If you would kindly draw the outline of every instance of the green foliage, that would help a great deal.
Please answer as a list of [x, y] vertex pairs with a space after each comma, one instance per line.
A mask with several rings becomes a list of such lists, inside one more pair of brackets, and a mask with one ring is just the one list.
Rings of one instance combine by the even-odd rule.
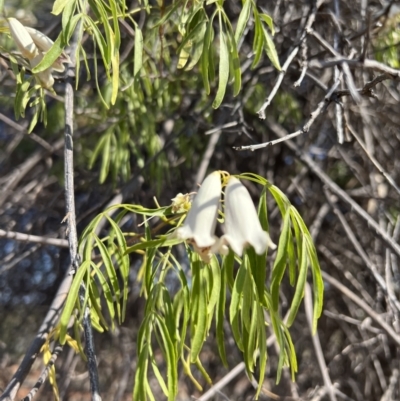
[[[271, 17], [259, 11], [254, 0], [243, 1], [242, 10], [236, 24], [230, 20], [224, 8], [224, 2], [200, 1], [192, 2], [177, 0], [164, 8], [143, 2], [138, 8], [128, 10], [124, 0], [56, 0], [53, 4], [52, 13], [61, 17], [61, 29], [52, 47], [44, 53], [43, 58], [33, 69], [22, 56], [10, 55], [11, 65], [17, 78], [17, 91], [15, 99], [15, 115], [24, 118], [26, 107], [33, 107], [33, 113], [30, 132], [40, 120], [46, 125], [46, 90], [37, 85], [34, 77], [52, 68], [74, 35], [76, 67], [76, 88], [85, 87], [82, 81], [82, 70], [86, 70], [87, 79], [94, 81], [98, 96], [93, 97], [91, 91], [76, 99], [80, 107], [92, 109], [91, 116], [79, 122], [87, 127], [87, 119], [97, 115], [95, 123], [97, 136], [85, 139], [85, 153], [90, 168], [100, 168], [99, 181], [103, 184], [110, 176], [114, 185], [121, 179], [126, 181], [131, 173], [131, 160], [140, 168], [145, 166], [146, 161], [159, 153], [163, 145], [159, 134], [160, 126], [165, 120], [164, 109], [172, 114], [180, 108], [188, 89], [198, 90], [201, 79], [205, 88], [198, 103], [197, 110], [208, 107], [208, 95], [212, 96], [212, 106], [217, 109], [227, 96], [228, 87], [232, 86], [233, 97], [241, 92], [242, 80], [240, 47], [248, 28], [254, 23], [253, 47], [254, 53], [253, 68], [259, 63], [264, 52], [276, 68], [280, 69], [278, 57], [271, 36], [275, 33]], [[162, 154], [149, 168], [149, 176], [160, 186], [160, 178], [170, 167]], [[123, 40], [133, 42], [132, 54], [120, 61], [120, 48]], [[178, 151], [188, 147], [187, 138], [182, 136], [175, 141]], [[138, 26], [139, 14], [144, 9], [147, 13], [145, 25]], [[106, 126], [99, 133], [97, 127], [102, 121]], [[199, 141], [193, 138], [190, 146], [196, 148]], [[32, 70], [33, 75], [27, 76], [26, 71]], [[199, 74], [192, 74], [195, 68]], [[8, 34], [8, 27], [3, 31]], [[120, 30], [124, 27], [122, 37]]]
[[400, 68], [400, 53], [399, 49], [400, 43], [400, 30], [399, 26], [400, 22], [400, 14], [398, 13], [389, 19], [388, 19], [383, 32], [377, 39], [374, 44], [374, 48], [375, 54], [377, 60], [386, 64], [393, 68]]
[[14, 111], [17, 121], [20, 117], [25, 118], [26, 107], [33, 108], [33, 114], [28, 129], [28, 133], [31, 133], [39, 121], [47, 125], [47, 106], [45, 100], [45, 95], [44, 90], [41, 86], [37, 84], [34, 76], [25, 77], [25, 71], [24, 67], [19, 70], [15, 59], [11, 57], [11, 60], [17, 80], [17, 86], [14, 104]]
[[[271, 325], [280, 347], [278, 381], [284, 366], [290, 366], [293, 378], [297, 368], [296, 356], [288, 328], [294, 321], [303, 296], [308, 270], [312, 272], [314, 291], [314, 307], [313, 328], [314, 332], [322, 309], [323, 283], [315, 250], [310, 234], [301, 217], [282, 192], [262, 177], [248, 173], [237, 178], [250, 180], [263, 186], [258, 211], [259, 219], [264, 230], [268, 230], [267, 195], [272, 195], [282, 215], [283, 224], [268, 287], [268, 254], [257, 255], [252, 247], [248, 248], [241, 258], [231, 252], [222, 258], [214, 255], [209, 263], [203, 262], [197, 254], [186, 245], [190, 267], [188, 272], [174, 255], [174, 247], [182, 242], [167, 234], [182, 224], [186, 213], [174, 213], [172, 206], [148, 209], [138, 205], [116, 205], [97, 216], [85, 229], [80, 239], [79, 250], [84, 259], [76, 275], [61, 318], [60, 343], [67, 341], [67, 325], [76, 310], [78, 322], [82, 317], [83, 306], [79, 303], [78, 292], [81, 282], [86, 283], [86, 302], [90, 307], [94, 327], [101, 331], [112, 328], [115, 320], [120, 325], [124, 318], [128, 293], [129, 255], [133, 254], [142, 258], [138, 279], [141, 284], [141, 294], [146, 300], [144, 316], [137, 339], [138, 364], [132, 399], [139, 400], [154, 399], [148, 380], [150, 366], [168, 400], [174, 400], [177, 393], [179, 360], [187, 376], [201, 389], [191, 371], [193, 364], [209, 383], [210, 379], [201, 364], [201, 351], [210, 331], [215, 330], [221, 360], [227, 365], [224, 324], [227, 312], [235, 343], [242, 352], [248, 376], [253, 377], [257, 364], [259, 368], [259, 381], [258, 397], [264, 377], [267, 360], [266, 337], [266, 325]], [[286, 323], [282, 318], [278, 294], [287, 268], [294, 293]], [[144, 231], [136, 233], [124, 233], [119, 225], [123, 217], [131, 213], [142, 215], [144, 219]], [[161, 374], [154, 357], [156, 344], [162, 352], [167, 368], [166, 378]], [[101, 240], [96, 234], [96, 227], [105, 218], [110, 225], [109, 236]], [[179, 287], [172, 292], [167, 285], [167, 278], [175, 277]], [[149, 219], [156, 217], [162, 223], [151, 229]], [[154, 235], [162, 226], [166, 234]], [[108, 216], [111, 211], [118, 213], [114, 220]], [[128, 240], [135, 244], [127, 246]]]

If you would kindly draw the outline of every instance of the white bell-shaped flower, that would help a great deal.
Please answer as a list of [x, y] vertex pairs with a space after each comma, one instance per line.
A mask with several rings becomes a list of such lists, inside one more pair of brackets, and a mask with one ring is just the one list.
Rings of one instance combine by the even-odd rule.
[[174, 234], [176, 238], [187, 241], [192, 244], [195, 250], [201, 257], [203, 261], [209, 262], [212, 252], [212, 247], [216, 244], [217, 240], [214, 234], [217, 222], [218, 209], [221, 195], [221, 178], [219, 172], [214, 172], [206, 177], [201, 186], [194, 200], [182, 227], [179, 227]]
[[257, 254], [262, 255], [268, 247], [275, 249], [276, 245], [272, 242], [268, 233], [262, 229], [254, 204], [249, 193], [243, 184], [236, 177], [230, 177], [225, 190], [225, 233], [220, 240], [220, 253], [226, 253], [226, 244], [228, 244], [237, 255], [242, 256], [244, 248], [248, 245], [253, 246]]

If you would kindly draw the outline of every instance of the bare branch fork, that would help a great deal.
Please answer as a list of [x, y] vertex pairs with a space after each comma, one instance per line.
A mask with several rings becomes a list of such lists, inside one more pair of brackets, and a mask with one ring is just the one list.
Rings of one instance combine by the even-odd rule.
[[[330, 191], [347, 204], [351, 206], [353, 212], [354, 212], [366, 222], [369, 227], [373, 229], [373, 230], [380, 239], [386, 243], [388, 247], [392, 250], [394, 254], [400, 257], [400, 246], [387, 231], [383, 230], [377, 222], [356, 202], [342, 189], [334, 182], [330, 178], [307, 154], [296, 146], [290, 139], [284, 142], [306, 166], [328, 187]], [[284, 128], [272, 120], [268, 120], [268, 127], [279, 137], [286, 137], [287, 134]]]
[[[269, 106], [276, 94], [282, 82], [287, 70], [298, 52], [300, 47], [306, 38], [308, 32], [311, 28], [315, 20], [316, 14], [319, 7], [323, 4], [324, 0], [317, 0], [313, 6], [307, 19], [306, 25], [300, 37], [296, 46], [292, 50], [285, 62], [280, 72], [273, 88], [270, 94], [258, 112], [258, 114], [261, 119], [265, 119], [265, 109]], [[306, 70], [304, 69], [304, 75]]]
[[284, 137], [271, 141], [266, 142], [261, 144], [245, 146], [238, 147], [234, 147], [235, 150], [243, 151], [244, 150], [250, 150], [252, 151], [269, 146], [272, 146], [276, 144], [290, 139], [300, 135], [308, 132], [310, 128], [318, 116], [323, 113], [330, 103], [332, 95], [340, 83], [340, 75], [339, 79], [335, 82], [326, 95], [323, 100], [319, 103], [317, 108], [311, 113], [310, 118], [304, 126], [299, 130]]
[[[252, 151], [260, 149], [286, 141], [303, 134], [307, 133], [319, 115], [323, 113], [332, 101], [337, 102], [340, 97], [347, 96], [351, 94], [349, 90], [345, 90], [335, 91], [340, 82], [341, 76], [339, 75], [338, 79], [330, 89], [325, 97], [318, 105], [316, 109], [312, 112], [308, 121], [301, 129], [287, 135], [274, 140], [255, 145], [241, 146], [232, 148], [238, 151], [250, 150]], [[392, 75], [387, 73], [383, 73], [365, 84], [363, 88], [356, 89], [359, 94], [371, 97], [375, 96], [372, 90], [377, 84], [389, 79], [397, 79]], [[393, 186], [393, 180], [389, 180], [392, 186]]]

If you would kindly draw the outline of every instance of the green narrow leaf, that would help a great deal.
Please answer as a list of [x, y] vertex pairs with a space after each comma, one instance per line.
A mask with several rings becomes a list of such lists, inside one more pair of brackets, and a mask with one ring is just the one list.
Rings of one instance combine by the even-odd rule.
[[221, 289], [219, 293], [219, 298], [217, 304], [217, 310], [215, 315], [216, 321], [216, 335], [218, 348], [221, 359], [223, 363], [226, 368], [228, 367], [225, 348], [224, 324], [225, 318], [226, 292], [227, 281], [227, 277], [226, 271], [227, 269], [225, 261], [228, 256], [225, 256], [223, 262], [221, 270]]
[[297, 314], [301, 301], [304, 296], [304, 291], [307, 277], [308, 267], [309, 262], [307, 252], [307, 243], [303, 238], [302, 244], [302, 248], [301, 259], [299, 263], [300, 265], [299, 273], [295, 292], [290, 309], [289, 315], [287, 321], [287, 327], [291, 326]]
[[39, 114], [40, 116], [41, 111], [39, 107], [36, 107], [29, 126], [27, 131], [29, 135], [32, 132], [36, 125], [39, 119]]
[[212, 381], [210, 377], [205, 369], [202, 364], [199, 358], [197, 358], [196, 362], [196, 366], [202, 375], [205, 380], [206, 380], [207, 384], [212, 385]]
[[109, 21], [108, 15], [103, 3], [100, 1], [95, 1], [95, 9], [97, 9], [100, 21], [103, 27], [106, 38], [106, 42], [105, 53], [107, 62], [104, 63], [108, 77], [109, 77], [109, 71], [114, 53], [115, 48], [114, 47], [114, 38], [115, 36]]
[[321, 271], [316, 252], [311, 236], [306, 235], [304, 240], [307, 244], [307, 249], [310, 262], [313, 279], [314, 306], [313, 315], [313, 322], [312, 329], [313, 335], [316, 331], [317, 327], [317, 320], [321, 315], [323, 306], [324, 286], [323, 277], [322, 279]]
[[107, 329], [109, 328], [106, 320], [101, 310], [101, 298], [96, 283], [92, 280], [91, 279], [89, 290], [89, 295], [92, 309], [95, 309], [95, 311], [98, 317], [99, 321], [102, 326], [101, 327], [102, 331], [104, 331], [103, 327]]
[[255, 299], [253, 299], [251, 311], [251, 320], [249, 330], [248, 341], [247, 346], [245, 349], [247, 353], [247, 358], [248, 370], [253, 373], [255, 365], [255, 354], [257, 346], [257, 342], [258, 316], [258, 307], [257, 309], [258, 301]]
[[276, 258], [275, 259], [272, 274], [270, 290], [271, 290], [272, 304], [274, 310], [277, 311], [279, 306], [279, 294], [280, 284], [284, 274], [286, 266], [287, 260], [287, 246], [289, 237], [290, 223], [290, 214], [291, 213], [287, 212], [284, 219], [282, 230], [279, 241]]
[[203, 53], [204, 42], [204, 38], [207, 26], [206, 20], [204, 19], [201, 23], [200, 27], [195, 29], [197, 30], [193, 33], [192, 44], [192, 49], [190, 59], [190, 63], [186, 66], [185, 70], [188, 71], [192, 69], [198, 62]]
[[250, 327], [252, 318], [251, 313], [252, 306], [254, 298], [253, 287], [251, 272], [251, 265], [249, 257], [248, 257], [247, 252], [244, 257], [243, 263], [246, 270], [246, 274], [243, 288], [242, 292], [241, 303], [242, 327], [244, 325], [246, 328], [247, 332], [250, 332]]
[[166, 237], [164, 237], [159, 239], [153, 240], [149, 240], [141, 242], [138, 243], [126, 249], [126, 254], [127, 254], [138, 251], [139, 250], [143, 250], [148, 248], [162, 246], [166, 241]]
[[303, 235], [304, 232], [302, 228], [299, 224], [299, 221], [302, 220], [293, 206], [290, 206], [289, 209], [288, 209], [291, 215], [291, 220], [295, 235], [297, 254], [297, 258], [295, 259], [301, 259]]
[[139, 355], [137, 367], [136, 368], [135, 381], [133, 393], [133, 400], [146, 400], [147, 386], [148, 380], [147, 382], [148, 359], [148, 353], [149, 345], [145, 344], [141, 350]]
[[264, 33], [265, 41], [265, 49], [268, 57], [275, 68], [279, 71], [281, 71], [281, 68], [278, 55], [273, 41], [270, 35], [265, 27], [263, 26], [262, 28]]
[[213, 257], [210, 262], [210, 265], [206, 267], [206, 269], [211, 268], [210, 275], [212, 279], [212, 286], [207, 307], [207, 313], [210, 317], [209, 321], [211, 321], [215, 305], [217, 304], [219, 297], [221, 289], [221, 269], [217, 258]]
[[274, 36], [275, 32], [275, 30], [272, 17], [269, 16], [269, 15], [262, 13], [259, 15], [262, 20], [267, 24], [271, 31], [272, 36]]
[[229, 311], [230, 322], [233, 334], [236, 344], [242, 352], [244, 349], [242, 338], [240, 331], [239, 325], [240, 319], [240, 311], [241, 299], [243, 295], [243, 291], [244, 285], [246, 278], [247, 273], [244, 264], [242, 263], [237, 274], [232, 291], [231, 300]]
[[62, 16], [62, 22], [63, 40], [65, 44], [68, 44], [76, 25], [78, 21], [81, 17], [81, 15], [72, 15], [75, 13], [77, 1], [73, 0], [72, 1], [68, 1], [66, 6], [64, 9]]
[[235, 35], [235, 40], [236, 44], [238, 44], [242, 36], [249, 19], [252, 2], [252, 0], [245, 0], [244, 4], [239, 16], [236, 28]]
[[117, 49], [115, 49], [114, 53], [111, 60], [112, 68], [112, 87], [111, 104], [114, 105], [116, 101], [118, 95], [119, 81], [119, 53]]
[[111, 60], [110, 61], [109, 53], [107, 49], [108, 46], [105, 39], [104, 38], [99, 29], [92, 19], [86, 15], [84, 15], [83, 14], [84, 20], [90, 27], [91, 33], [94, 35], [96, 43], [100, 50], [104, 64], [106, 67], [107, 74], [108, 72], [108, 67]]
[[232, 250], [229, 250], [229, 251], [228, 255], [224, 256], [223, 261], [223, 267], [226, 271], [226, 281], [229, 286], [229, 289], [232, 291], [234, 284], [234, 268], [235, 256]]
[[114, 135], [113, 134], [112, 129], [110, 129], [105, 136], [105, 137], [102, 149], [102, 160], [101, 164], [99, 180], [100, 184], [104, 183], [108, 175], [110, 169], [111, 155], [111, 145], [112, 139]]
[[209, 73], [209, 58], [210, 56], [209, 51], [212, 40], [213, 34], [213, 20], [215, 16], [216, 12], [214, 13], [208, 22], [206, 30], [204, 37], [204, 41], [203, 50], [201, 61], [201, 71], [204, 85], [207, 96], [210, 92]]
[[61, 32], [52, 46], [45, 54], [43, 58], [37, 66], [32, 69], [32, 73], [36, 74], [50, 68], [59, 57], [63, 51], [64, 50], [63, 37], [62, 33]]
[[84, 276], [87, 272], [90, 266], [90, 261], [85, 261], [79, 268], [74, 278], [70, 289], [68, 295], [60, 320], [60, 335], [59, 340], [61, 345], [65, 345], [67, 331], [69, 322], [71, 318], [78, 296], [79, 289]]
[[[92, 262], [91, 265], [98, 279], [104, 295], [110, 316], [111, 320], [112, 327], [114, 327], [114, 322], [113, 322], [115, 315], [115, 310], [114, 305], [113, 294], [107, 281], [100, 269], [96, 266], [96, 264]], [[95, 282], [92, 286], [97, 288]], [[101, 304], [99, 302], [99, 308]]]
[[230, 68], [231, 68], [234, 81], [233, 94], [236, 97], [240, 91], [241, 87], [241, 75], [240, 62], [236, 42], [232, 32], [229, 29], [227, 35], [229, 41], [230, 55]]
[[167, 328], [164, 322], [160, 316], [155, 315], [157, 324], [163, 341], [164, 348], [166, 355], [167, 370], [168, 390], [168, 401], [175, 401], [177, 393], [178, 387], [178, 366], [175, 353], [175, 348], [171, 339]]
[[[203, 10], [199, 10], [194, 16], [188, 26], [187, 32], [177, 50], [177, 52], [179, 55], [179, 59], [177, 67], [178, 69], [182, 69], [186, 64], [189, 58], [191, 51], [195, 44], [199, 45], [201, 42], [201, 48], [203, 45], [204, 34], [206, 29], [206, 17]], [[201, 53], [199, 54], [197, 59], [200, 57]]]
[[111, 11], [113, 22], [114, 32], [115, 36], [114, 41], [114, 49], [119, 55], [120, 39], [120, 33], [118, 17], [117, 2], [114, 0], [110, 0], [109, 3]]
[[212, 105], [213, 108], [218, 108], [221, 104], [225, 94], [229, 76], [229, 54], [226, 36], [223, 31], [222, 22], [220, 16], [220, 49], [219, 72], [219, 80], [217, 93], [214, 101]]
[[280, 212], [283, 218], [286, 214], [286, 210], [289, 205], [290, 207], [290, 203], [286, 196], [277, 187], [273, 185], [268, 185], [267, 188], [273, 196], [279, 208]]
[[[168, 397], [168, 390], [167, 385], [166, 385], [164, 380], [155, 360], [153, 353], [151, 352], [150, 359], [152, 368], [158, 382], [165, 396]], [[149, 351], [153, 351], [150, 349], [149, 349]]]
[[[126, 306], [128, 297], [129, 285], [129, 257], [127, 253], [127, 247], [126, 243], [125, 238], [120, 228], [116, 222], [107, 214], [106, 215], [107, 219], [112, 227], [116, 236], [118, 244], [118, 250], [117, 250], [119, 257], [119, 266], [121, 274], [123, 281], [123, 300], [122, 319], [120, 323], [125, 320], [126, 310]], [[116, 219], [118, 221], [127, 213], [123, 210]]]
[[24, 117], [25, 113], [25, 109], [26, 105], [29, 100], [29, 98], [27, 94], [28, 88], [29, 90], [30, 82], [25, 80], [22, 84], [18, 84], [17, 86], [17, 90], [15, 99], [14, 104], [14, 111], [17, 121], [20, 117]]
[[120, 289], [118, 280], [115, 269], [112, 262], [110, 253], [101, 240], [96, 236], [98, 235], [93, 234], [96, 244], [100, 252], [107, 274], [109, 280], [110, 280], [113, 291], [116, 298], [115, 301], [117, 305], [117, 313], [120, 317]]
[[284, 339], [285, 337], [286, 348], [288, 353], [288, 357], [291, 371], [291, 375], [293, 382], [295, 379], [295, 373], [297, 372], [298, 368], [297, 362], [296, 351], [289, 331], [287, 327], [283, 325]]
[[195, 363], [203, 345], [206, 336], [207, 328], [207, 304], [206, 295], [207, 283], [205, 282], [203, 269], [201, 261], [196, 260], [192, 262], [193, 279], [192, 298], [192, 311], [193, 315], [191, 327], [191, 362]]
[[67, 4], [73, 2], [70, 0], [56, 0], [53, 5], [53, 7], [51, 13], [55, 15], [59, 15], [63, 10]]
[[[173, 4], [169, 9], [163, 16], [160, 20], [156, 21], [158, 22], [150, 29], [154, 29], [165, 23], [176, 10], [180, 7], [181, 7], [181, 1], [177, 1], [173, 3]], [[146, 2], [147, 4], [147, 1]]]
[[262, 307], [260, 304], [257, 306], [259, 310], [257, 315], [258, 319], [258, 333], [259, 355], [259, 376], [258, 387], [255, 397], [256, 401], [262, 389], [262, 386], [264, 382], [264, 378], [266, 369], [267, 358], [266, 335], [264, 316], [264, 312]]
[[141, 30], [139, 26], [135, 24], [135, 31], [134, 52], [134, 77], [139, 79], [139, 75], [143, 64], [143, 35]]
[[[209, 62], [208, 73], [209, 81], [214, 82], [215, 78], [215, 68], [216, 70], [215, 63], [215, 58], [214, 56], [215, 54], [213, 45], [210, 45], [209, 47], [208, 54], [209, 52], [208, 57]], [[212, 28], [211, 35], [211, 44], [213, 44], [214, 40], [214, 31]]]
[[262, 24], [260, 20], [259, 15], [256, 9], [257, 8], [253, 8], [254, 18], [254, 31], [253, 50], [255, 54], [253, 62], [251, 68], [255, 68], [258, 64], [261, 58], [263, 52], [264, 38], [262, 26]]
[[289, 274], [289, 279], [290, 285], [294, 286], [296, 279], [297, 274], [296, 273], [296, 264], [297, 260], [296, 255], [294, 248], [293, 237], [292, 232], [290, 229], [288, 233], [289, 234], [287, 252], [288, 256]]

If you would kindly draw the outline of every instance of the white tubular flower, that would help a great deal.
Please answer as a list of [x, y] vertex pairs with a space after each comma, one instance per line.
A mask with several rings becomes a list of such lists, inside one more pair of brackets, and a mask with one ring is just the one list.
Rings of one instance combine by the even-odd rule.
[[236, 177], [230, 177], [225, 190], [225, 228], [226, 234], [221, 237], [220, 252], [226, 254], [226, 243], [228, 243], [232, 249], [237, 255], [242, 256], [244, 248], [248, 245], [253, 246], [257, 254], [262, 255], [268, 247], [275, 249], [276, 245], [271, 240], [268, 233], [262, 229], [254, 204], [249, 193], [243, 184]]
[[214, 172], [206, 177], [201, 186], [194, 200], [182, 227], [178, 228], [174, 235], [177, 239], [186, 240], [192, 244], [195, 250], [201, 257], [204, 262], [209, 262], [212, 252], [212, 247], [218, 241], [214, 235], [217, 222], [217, 216], [221, 193], [221, 180], [219, 172]]
[[34, 59], [39, 53], [39, 51], [27, 29], [15, 18], [8, 18], [8, 22], [10, 30], [10, 33], [14, 41], [22, 55], [24, 57], [29, 60]]
[[[51, 48], [54, 43], [51, 39], [41, 32], [33, 28], [25, 27], [25, 28], [30, 35], [33, 41], [41, 53], [45, 54]], [[64, 63], [68, 63], [71, 61], [68, 55], [63, 51], [61, 54], [51, 67], [54, 70], [58, 72], [64, 72], [65, 68]]]
[[[35, 68], [42, 60], [46, 52], [49, 51], [54, 43], [51, 39], [39, 31], [33, 28], [23, 26], [16, 18], [8, 18], [8, 22], [11, 35], [23, 57], [28, 60], [32, 68]], [[63, 63], [70, 63], [70, 58], [64, 51], [62, 53], [50, 68], [35, 74], [41, 85], [46, 88], [52, 87], [54, 83], [54, 79], [51, 73], [54, 70], [60, 72], [64, 72], [65, 70]]]

